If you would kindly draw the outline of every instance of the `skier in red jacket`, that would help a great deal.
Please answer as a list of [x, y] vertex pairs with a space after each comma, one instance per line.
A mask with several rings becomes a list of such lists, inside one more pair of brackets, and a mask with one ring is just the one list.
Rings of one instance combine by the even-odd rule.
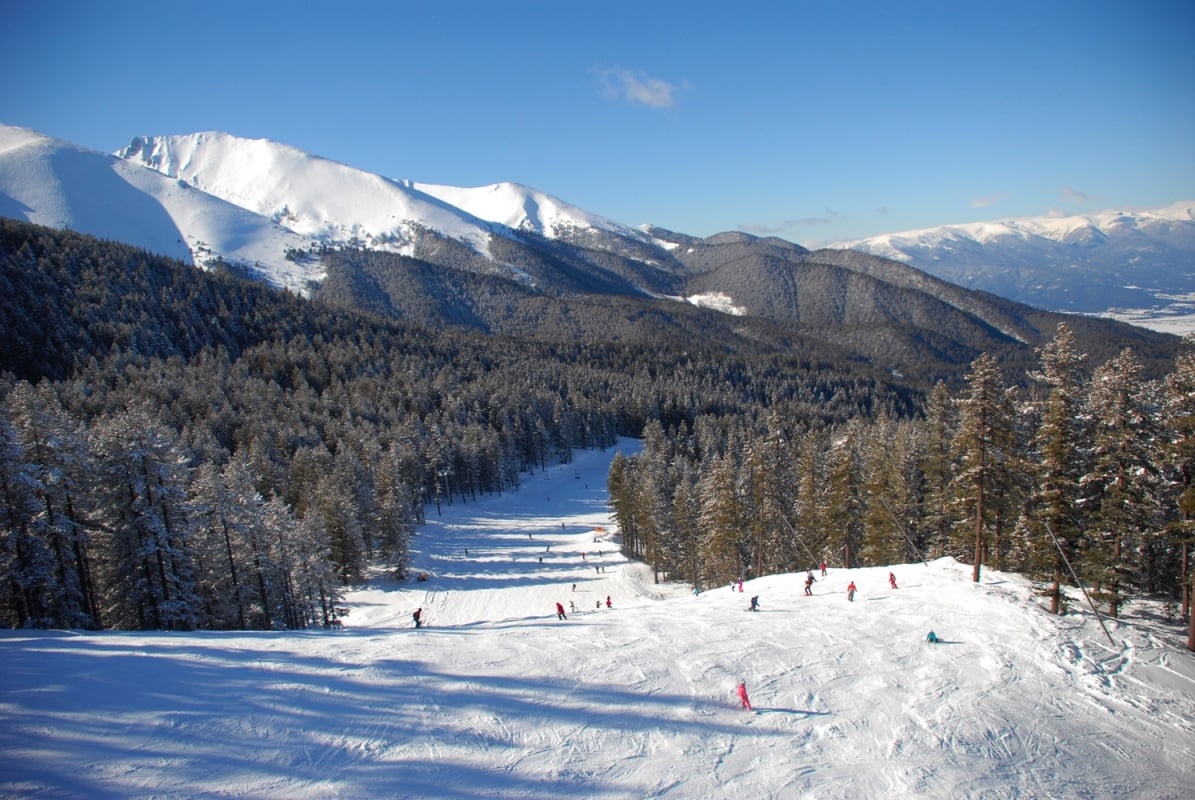
[[565, 612], [563, 607], [561, 603], [557, 602], [556, 605], [558, 620], [565, 620], [566, 618]]
[[889, 582], [892, 589], [898, 589], [897, 584], [895, 576], [893, 572], [889, 572]]
[[737, 693], [741, 703], [741, 707], [751, 711], [753, 709], [749, 700], [747, 691], [744, 680], [740, 680], [737, 687]]
[[856, 592], [857, 588], [853, 580], [847, 587], [848, 600], [853, 602], [853, 599]]

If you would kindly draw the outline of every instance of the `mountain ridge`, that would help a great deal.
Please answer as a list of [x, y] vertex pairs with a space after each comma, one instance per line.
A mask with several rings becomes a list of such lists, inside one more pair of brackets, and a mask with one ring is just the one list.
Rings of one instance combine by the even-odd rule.
[[1113, 210], [1079, 215], [1029, 217], [939, 226], [833, 243], [830, 247], [865, 252], [905, 263], [967, 288], [981, 289], [1038, 307], [1090, 314], [1103, 314], [1148, 324], [1164, 325], [1168, 318], [1195, 314], [1195, 201], [1187, 200], [1148, 210], [1136, 211]]
[[[91, 207], [96, 213], [79, 230], [151, 247], [150, 237], [104, 225], [126, 220], [135, 204], [112, 201], [110, 184], [126, 192], [144, 185], [146, 227], [159, 226], [156, 242], [173, 240], [172, 256], [187, 251], [186, 261], [207, 268], [226, 262], [272, 284], [348, 308], [366, 308], [429, 325], [461, 324], [492, 332], [599, 339], [615, 328], [630, 336], [636, 319], [673, 320], [669, 328], [767, 340], [775, 347], [792, 338], [813, 336], [897, 374], [952, 375], [981, 352], [1029, 352], [1050, 338], [1060, 318], [994, 295], [967, 290], [901, 262], [849, 250], [812, 250], [781, 239], [731, 231], [702, 238], [650, 226], [635, 228], [598, 216], [520, 183], [505, 183], [465, 189], [390, 179], [264, 139], [251, 140], [217, 132], [163, 137], [136, 137], [118, 154], [101, 154], [22, 129], [0, 128], [0, 209], [13, 216], [55, 227], [61, 207]], [[62, 153], [83, 161], [108, 182], [89, 185], [70, 171], [58, 175]], [[1104, 338], [1169, 349], [1163, 340], [1104, 326]], [[545, 301], [561, 306], [545, 314]], [[681, 307], [699, 307], [696, 317]]]

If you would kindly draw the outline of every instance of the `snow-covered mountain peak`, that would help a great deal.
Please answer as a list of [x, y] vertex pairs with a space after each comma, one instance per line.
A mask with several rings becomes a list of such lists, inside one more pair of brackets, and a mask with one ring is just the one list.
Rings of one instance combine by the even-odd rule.
[[[1140, 211], [1111, 210], [1083, 215], [1052, 215], [947, 225], [924, 229], [885, 234], [858, 240], [834, 243], [830, 247], [862, 250], [895, 257], [886, 253], [880, 253], [881, 248], [897, 253], [902, 246], [930, 248], [953, 242], [970, 242], [987, 244], [1007, 239], [1027, 241], [1037, 238], [1061, 243], [1081, 239], [1105, 238], [1113, 234], [1139, 230], [1156, 224], [1195, 223], [1195, 201], [1183, 201], [1160, 208]], [[906, 253], [899, 260], [911, 261]]]
[[1044, 308], [1091, 313], [1101, 313], [1164, 330], [1190, 330], [1195, 324], [1190, 321], [1195, 282], [1195, 201], [1183, 201], [1155, 209], [1135, 211], [1116, 209], [1082, 215], [1052, 215], [953, 225], [889, 234], [831, 245], [898, 260], [965, 287], [981, 289]]
[[6, 126], [0, 125], [0, 154], [9, 152], [27, 145], [52, 141], [50, 138], [30, 129], [14, 126]]
[[419, 228], [431, 229], [485, 253], [492, 230], [486, 222], [413, 188], [409, 183], [393, 180], [265, 139], [248, 139], [216, 131], [174, 136], [138, 137], [116, 155], [143, 165], [275, 221], [300, 234], [333, 244], [357, 242], [376, 249], [412, 253]]
[[467, 188], [411, 182], [411, 187], [464, 210], [477, 217], [516, 230], [530, 231], [548, 238], [559, 238], [578, 230], [594, 229], [641, 241], [651, 240], [642, 231], [579, 208], [541, 191], [518, 183], [506, 182]]
[[258, 215], [133, 162], [16, 127], [0, 126], [0, 215], [54, 227], [65, 228], [135, 245], [203, 267], [216, 257], [253, 268], [266, 263], [270, 268], [260, 270], [273, 284], [305, 292], [310, 282], [323, 277], [318, 265], [285, 260], [283, 253], [308, 249], [311, 241]]

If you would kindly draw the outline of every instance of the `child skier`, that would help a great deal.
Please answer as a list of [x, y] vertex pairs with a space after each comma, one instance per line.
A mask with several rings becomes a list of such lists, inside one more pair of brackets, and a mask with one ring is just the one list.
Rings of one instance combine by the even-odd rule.
[[750, 606], [749, 610], [754, 612], [759, 610], [759, 596], [753, 596], [750, 601]]
[[812, 596], [812, 591], [811, 587], [815, 580], [811, 571], [807, 576], [805, 583], [805, 587], [804, 592], [806, 596]]
[[847, 588], [848, 600], [852, 602], [855, 594], [857, 590], [857, 588], [853, 580], [852, 580]]
[[741, 707], [749, 710], [753, 710], [749, 700], [747, 691], [744, 680], [740, 680], [737, 686], [737, 693], [741, 703]]
[[892, 589], [898, 589], [897, 584], [895, 576], [893, 572], [889, 572], [889, 582]]

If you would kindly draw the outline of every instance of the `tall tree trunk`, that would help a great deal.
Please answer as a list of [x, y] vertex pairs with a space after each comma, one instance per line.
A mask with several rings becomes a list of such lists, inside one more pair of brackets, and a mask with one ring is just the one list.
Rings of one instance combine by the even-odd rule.
[[983, 535], [985, 494], [984, 488], [985, 480], [985, 463], [986, 449], [981, 444], [980, 455], [980, 464], [977, 483], [976, 522], [976, 533], [974, 561], [972, 577], [973, 582], [979, 583], [983, 557], [984, 539]]
[[1061, 602], [1061, 577], [1060, 570], [1056, 567], [1054, 574], [1050, 596], [1051, 600], [1050, 605], [1050, 612], [1055, 615], [1060, 614]]
[[1192, 589], [1189, 570], [1189, 542], [1185, 541], [1182, 544], [1181, 569], [1181, 615], [1184, 619], [1189, 618], [1191, 610], [1191, 599]]

